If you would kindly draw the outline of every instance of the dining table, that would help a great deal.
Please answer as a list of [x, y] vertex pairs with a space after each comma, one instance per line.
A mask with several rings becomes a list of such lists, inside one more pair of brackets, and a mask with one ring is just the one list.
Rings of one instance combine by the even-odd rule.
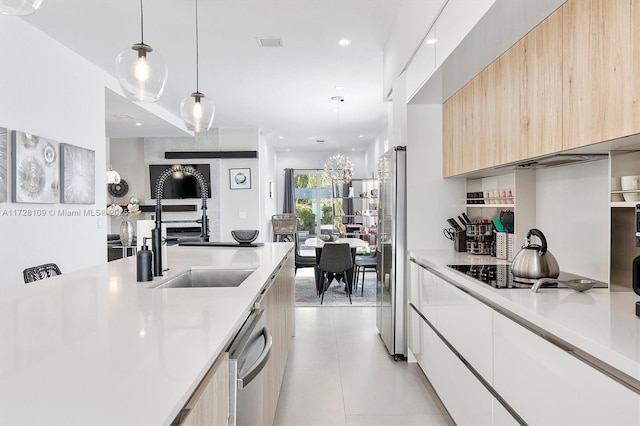
[[[317, 293], [320, 295], [322, 283], [322, 275], [318, 266], [323, 248], [325, 244], [349, 244], [352, 256], [352, 265], [354, 265], [356, 251], [367, 252], [369, 248], [369, 243], [359, 238], [342, 237], [338, 238], [334, 241], [325, 241], [317, 237], [311, 237], [304, 241], [305, 246], [315, 248], [316, 252], [316, 265], [314, 268], [314, 275]], [[336, 279], [337, 281], [344, 280], [346, 285], [346, 279], [353, 283], [354, 268], [353, 267], [346, 272], [347, 278], [343, 277], [342, 274], [337, 274], [331, 277]]]

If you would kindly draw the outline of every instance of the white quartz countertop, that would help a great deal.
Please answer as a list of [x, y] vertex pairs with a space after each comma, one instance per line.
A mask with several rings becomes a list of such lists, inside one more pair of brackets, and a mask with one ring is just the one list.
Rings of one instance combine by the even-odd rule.
[[476, 295], [548, 332], [636, 380], [640, 382], [640, 318], [635, 316], [635, 304], [640, 298], [633, 292], [611, 292], [607, 289], [594, 288], [584, 292], [579, 292], [566, 288], [543, 288], [536, 294], [527, 289], [495, 289], [448, 267], [447, 264], [509, 264], [510, 262], [487, 256], [476, 256], [465, 253], [458, 253], [448, 250], [410, 250], [410, 257], [415, 259], [418, 263], [431, 268]]
[[[0, 291], [0, 424], [158, 425], [171, 423], [220, 353], [224, 351], [248, 315], [261, 291], [285, 256], [292, 248], [292, 243], [268, 243], [258, 248], [168, 247], [168, 272], [150, 282], [136, 282], [136, 256]], [[234, 269], [257, 268], [238, 288], [193, 288], [147, 289], [164, 279], [192, 266], [209, 266]]]

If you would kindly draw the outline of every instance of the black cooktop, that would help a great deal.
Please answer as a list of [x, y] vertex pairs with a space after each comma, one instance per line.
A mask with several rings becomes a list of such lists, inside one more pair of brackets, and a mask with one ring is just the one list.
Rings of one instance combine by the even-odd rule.
[[[511, 271], [511, 265], [507, 264], [491, 264], [489, 265], [446, 265], [449, 267], [465, 274], [483, 283], [498, 289], [506, 289], [519, 288], [530, 289], [534, 282], [519, 282], [515, 280]], [[561, 272], [558, 279], [566, 281], [571, 279], [584, 278], [570, 273]], [[551, 288], [566, 287], [562, 283], [552, 282], [542, 284], [541, 288]], [[604, 288], [608, 287], [606, 283], [596, 281], [595, 287]]]

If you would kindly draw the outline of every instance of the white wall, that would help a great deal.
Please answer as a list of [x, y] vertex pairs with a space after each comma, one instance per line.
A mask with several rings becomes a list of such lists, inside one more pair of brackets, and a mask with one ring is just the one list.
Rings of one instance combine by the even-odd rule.
[[269, 145], [261, 132], [259, 144], [260, 184], [261, 189], [259, 197], [261, 201], [260, 206], [261, 213], [260, 214], [261, 221], [260, 230], [262, 237], [262, 241], [271, 241], [272, 237], [272, 232], [271, 219], [273, 215], [278, 213], [277, 200], [277, 153], [270, 144]]
[[[107, 191], [107, 197], [106, 204], [127, 204], [132, 197], [138, 198], [141, 202], [147, 199], [149, 191], [148, 184], [148, 169], [145, 165], [144, 156], [144, 138], [122, 139], [110, 138], [108, 142], [108, 158], [106, 166], [108, 169], [109, 166], [120, 174], [121, 178], [125, 180], [129, 188], [127, 195], [123, 197], [113, 197]], [[109, 218], [107, 222], [108, 224], [108, 233], [118, 233], [121, 221], [116, 218]], [[136, 216], [130, 220], [135, 223], [140, 216]]]
[[407, 245], [409, 249], [453, 249], [453, 242], [443, 236], [442, 231], [447, 225], [446, 219], [460, 215], [465, 209], [465, 180], [460, 178], [442, 179], [442, 105], [409, 105], [407, 110]]
[[[262, 180], [260, 173], [259, 159], [221, 159], [220, 164], [220, 201], [221, 241], [233, 241], [230, 230], [239, 229], [257, 229], [262, 231], [261, 225], [260, 196]], [[220, 151], [258, 151], [260, 138], [258, 129], [235, 129], [222, 128], [220, 132]], [[251, 168], [251, 189], [230, 189], [230, 172], [231, 168]], [[261, 231], [258, 241], [270, 241]]]
[[[23, 285], [22, 269], [47, 262], [56, 262], [64, 273], [106, 262], [106, 220], [104, 216], [85, 215], [84, 210], [104, 210], [105, 190], [105, 73], [54, 40], [33, 28], [23, 20], [15, 17], [0, 15], [0, 126], [13, 130], [24, 131], [55, 140], [90, 149], [95, 151], [95, 205], [0, 203], [0, 287]], [[15, 216], [12, 212], [32, 213], [44, 210], [44, 216]], [[61, 210], [82, 215], [78, 217], [57, 216]]]
[[609, 172], [607, 159], [593, 162], [558, 167], [536, 171], [536, 226], [544, 233], [549, 245], [549, 249], [557, 259], [561, 270], [608, 282], [609, 242]]

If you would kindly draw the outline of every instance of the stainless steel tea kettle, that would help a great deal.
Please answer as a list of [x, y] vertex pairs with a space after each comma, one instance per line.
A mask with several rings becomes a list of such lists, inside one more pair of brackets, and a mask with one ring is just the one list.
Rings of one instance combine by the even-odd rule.
[[[521, 279], [534, 280], [542, 278], [558, 278], [560, 271], [559, 266], [555, 258], [547, 249], [547, 242], [543, 233], [537, 229], [530, 229], [527, 234], [525, 244], [519, 252], [515, 256], [511, 267], [514, 279], [521, 278]], [[537, 236], [541, 241], [541, 245], [531, 244], [530, 240], [531, 236]]]

